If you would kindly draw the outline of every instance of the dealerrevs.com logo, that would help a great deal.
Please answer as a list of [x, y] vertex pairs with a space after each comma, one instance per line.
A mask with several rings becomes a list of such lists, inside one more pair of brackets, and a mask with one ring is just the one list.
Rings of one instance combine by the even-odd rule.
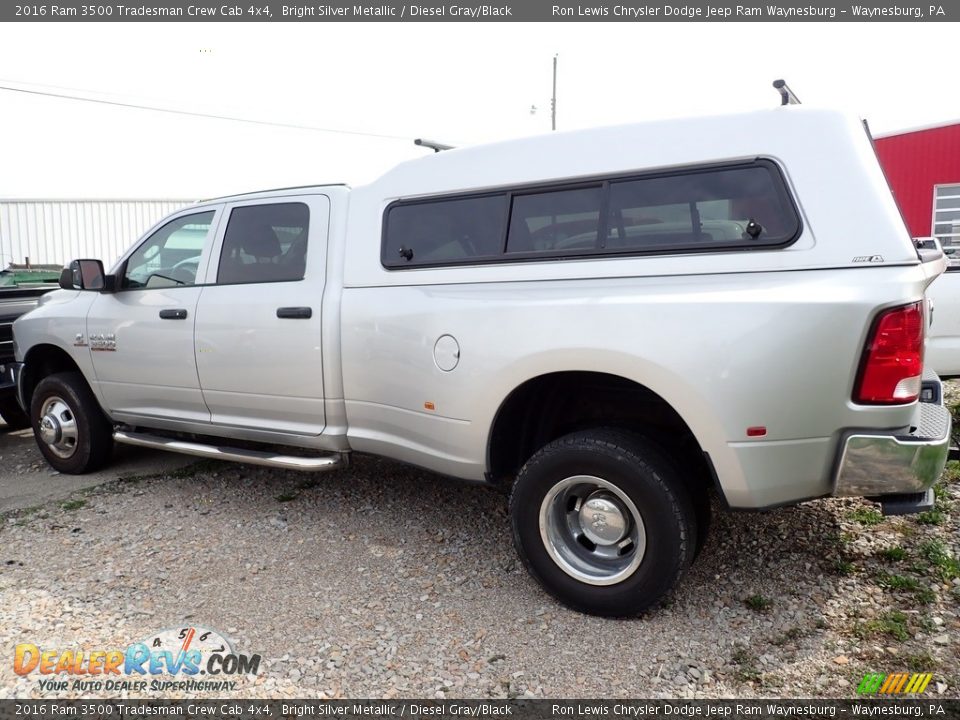
[[125, 648], [82, 650], [44, 648], [32, 643], [22, 643], [15, 646], [14, 673], [23, 676], [39, 674], [38, 686], [41, 691], [115, 692], [120, 691], [228, 691], [237, 688], [237, 676], [249, 676], [258, 674], [261, 658], [259, 654], [244, 654], [234, 651], [231, 643], [217, 631], [201, 627], [184, 627], [163, 630]]

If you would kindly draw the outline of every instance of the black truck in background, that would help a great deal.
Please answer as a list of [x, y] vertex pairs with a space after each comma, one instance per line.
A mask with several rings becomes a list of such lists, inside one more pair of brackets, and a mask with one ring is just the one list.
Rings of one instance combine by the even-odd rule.
[[[16, 399], [12, 370], [8, 365], [14, 361], [12, 326], [15, 320], [35, 307], [41, 295], [59, 287], [54, 283], [31, 283], [27, 286], [0, 283], [0, 429], [6, 424], [6, 430], [26, 428], [30, 425], [29, 418], [21, 409]], [[4, 273], [0, 273], [0, 280], [3, 280]]]

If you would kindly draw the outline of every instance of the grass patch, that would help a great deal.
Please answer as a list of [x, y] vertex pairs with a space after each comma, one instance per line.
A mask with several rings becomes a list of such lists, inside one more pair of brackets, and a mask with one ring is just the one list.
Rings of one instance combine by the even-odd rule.
[[836, 559], [833, 564], [834, 571], [839, 575], [851, 575], [855, 573], [856, 569], [852, 563], [844, 559]]
[[298, 497], [297, 493], [293, 492], [285, 492], [275, 497], [276, 500], [281, 503], [290, 502], [297, 499]]
[[901, 546], [892, 546], [878, 551], [877, 555], [882, 558], [892, 562], [899, 562], [905, 559], [907, 555], [906, 550]]
[[871, 526], [879, 524], [884, 520], [883, 516], [881, 512], [874, 508], [857, 508], [849, 513], [849, 518], [865, 526]]
[[919, 546], [919, 550], [922, 556], [929, 562], [932, 567], [936, 569], [938, 575], [945, 581], [951, 581], [960, 576], [960, 561], [953, 557], [944, 543], [938, 539], [934, 539], [923, 543]]
[[940, 510], [936, 508], [932, 510], [920, 513], [916, 517], [916, 521], [921, 524], [938, 526], [943, 524], [946, 520], [944, 513]]
[[860, 638], [868, 638], [880, 635], [886, 635], [902, 642], [908, 640], [911, 636], [908, 628], [906, 615], [900, 611], [895, 610], [886, 612], [878, 618], [863, 622], [858, 622], [854, 628], [854, 634]]
[[744, 648], [740, 647], [735, 650], [731, 657], [731, 662], [737, 666], [736, 675], [737, 679], [743, 682], [751, 681], [756, 682], [760, 680], [762, 676], [761, 672], [756, 667], [757, 661], [757, 657]]
[[752, 610], [759, 612], [765, 612], [773, 605], [773, 601], [759, 594], [754, 594], [744, 599], [744, 604]]
[[885, 588], [902, 591], [911, 592], [917, 592], [920, 588], [920, 583], [916, 579], [900, 575], [885, 573], [878, 574], [877, 579], [878, 584]]
[[892, 590], [911, 593], [914, 598], [918, 603], [928, 605], [936, 601], [936, 595], [930, 588], [922, 586], [919, 580], [910, 577], [882, 572], [877, 575], [877, 582], [880, 586]]
[[951, 501], [947, 487], [942, 483], [938, 483], [933, 486], [935, 505], [942, 508], [947, 509], [949, 508]]
[[74, 511], [78, 510], [82, 508], [86, 505], [86, 500], [82, 499], [74, 499], [61, 503], [61, 508], [66, 511]]
[[[960, 480], [960, 463], [954, 461], [947, 463], [947, 464], [940, 480], [945, 483], [954, 482]], [[960, 417], [957, 417], [956, 422], [960, 423]], [[941, 486], [939, 483], [937, 487]]]
[[928, 652], [924, 651], [920, 653], [907, 655], [904, 659], [906, 665], [908, 669], [914, 672], [928, 672], [938, 666], [937, 660]]

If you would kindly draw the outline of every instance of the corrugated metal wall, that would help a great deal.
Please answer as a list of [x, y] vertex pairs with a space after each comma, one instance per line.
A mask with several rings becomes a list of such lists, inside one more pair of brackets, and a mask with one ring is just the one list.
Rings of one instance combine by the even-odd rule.
[[12, 263], [23, 264], [28, 257], [31, 265], [62, 265], [72, 259], [88, 257], [101, 259], [107, 268], [147, 230], [166, 215], [192, 202], [187, 200], [0, 200], [0, 270]]

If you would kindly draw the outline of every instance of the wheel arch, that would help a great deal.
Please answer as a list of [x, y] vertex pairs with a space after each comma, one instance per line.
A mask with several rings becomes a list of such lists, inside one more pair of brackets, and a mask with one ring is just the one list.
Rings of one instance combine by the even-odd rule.
[[20, 399], [24, 406], [29, 409], [33, 393], [36, 387], [42, 379], [52, 374], [62, 372], [76, 372], [83, 375], [81, 368], [70, 354], [59, 346], [47, 343], [43, 343], [31, 347], [24, 357], [24, 364], [20, 384]]
[[[715, 474], [707, 454], [708, 448], [673, 402], [647, 385], [621, 374], [589, 370], [557, 370], [527, 378], [506, 395], [494, 414], [487, 437], [485, 458], [488, 480], [496, 484], [508, 482], [537, 449], [565, 434], [594, 427], [618, 427], [644, 435], [662, 447], [678, 463], [699, 489], [716, 484]], [[701, 427], [710, 420], [698, 412], [697, 417]]]

